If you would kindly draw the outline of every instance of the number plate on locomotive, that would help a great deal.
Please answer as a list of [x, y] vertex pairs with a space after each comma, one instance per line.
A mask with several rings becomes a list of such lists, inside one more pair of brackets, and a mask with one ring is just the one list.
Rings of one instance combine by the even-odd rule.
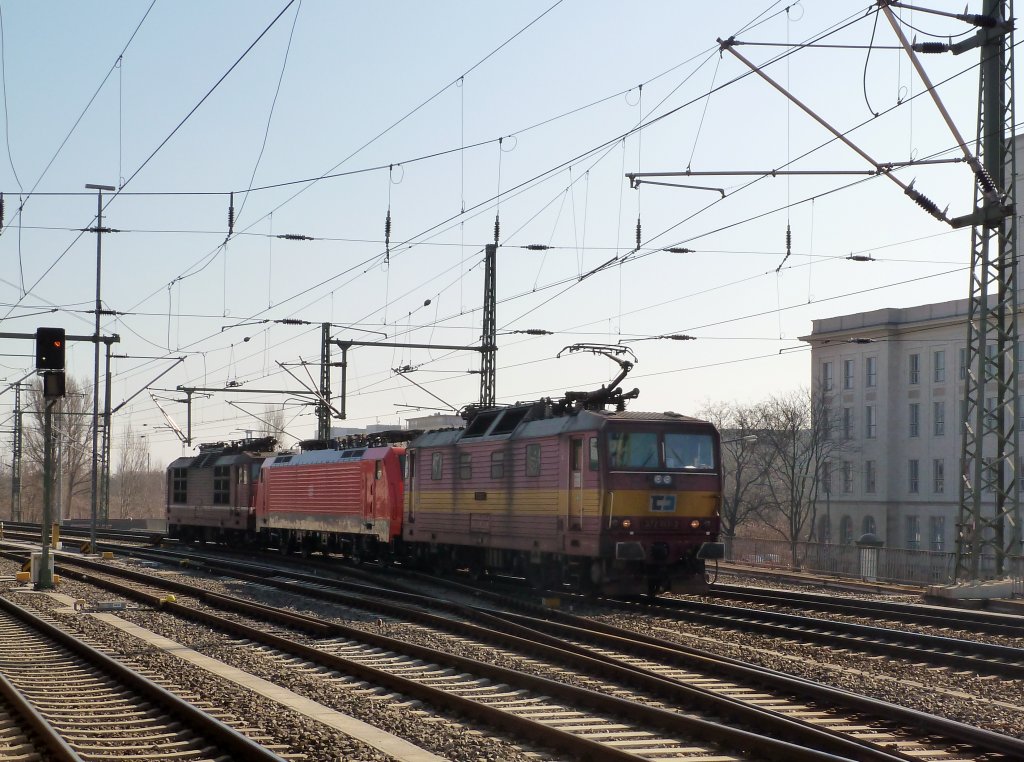
[[651, 512], [660, 513], [674, 513], [676, 509], [676, 495], [651, 495], [650, 500], [650, 508]]

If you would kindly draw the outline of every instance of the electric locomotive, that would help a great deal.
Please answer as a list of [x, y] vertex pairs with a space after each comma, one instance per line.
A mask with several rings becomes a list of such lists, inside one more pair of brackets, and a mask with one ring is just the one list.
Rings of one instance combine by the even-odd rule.
[[719, 434], [711, 423], [673, 413], [625, 412], [624, 402], [639, 395], [616, 388], [633, 364], [617, 356], [626, 349], [577, 344], [572, 350], [592, 351], [618, 361], [623, 371], [611, 384], [593, 392], [569, 392], [561, 402], [545, 401], [477, 412], [464, 430], [429, 432], [410, 443], [406, 484], [405, 549], [420, 566], [436, 569], [466, 567], [478, 574], [493, 572], [527, 577], [539, 588], [568, 584], [609, 594], [653, 594], [670, 589], [701, 589], [704, 585], [704, 561], [723, 557], [724, 547], [718, 540], [722, 484]]
[[274, 451], [276, 440], [270, 437], [229, 442], [222, 442], [199, 445], [199, 455], [175, 459], [167, 469], [167, 506], [168, 536], [188, 542], [197, 541], [242, 542], [251, 537], [255, 527], [255, 487], [264, 459]]

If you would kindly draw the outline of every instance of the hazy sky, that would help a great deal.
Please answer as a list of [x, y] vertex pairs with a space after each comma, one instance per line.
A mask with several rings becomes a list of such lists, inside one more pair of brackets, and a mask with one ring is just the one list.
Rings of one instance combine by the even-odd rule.
[[[172, 391], [177, 385], [298, 390], [299, 382], [317, 378], [319, 357], [320, 322], [332, 322], [334, 338], [466, 345], [480, 342], [484, 247], [500, 214], [498, 399], [506, 403], [595, 387], [618, 372], [604, 357], [556, 354], [573, 342], [627, 343], [639, 361], [624, 385], [642, 390], [632, 409], [693, 413], [705, 400], [754, 400], [809, 383], [809, 354], [798, 340], [816, 318], [965, 297], [970, 235], [928, 216], [888, 178], [846, 173], [872, 167], [715, 41], [736, 36], [739, 52], [880, 163], [961, 156], [888, 22], [871, 3], [665, 2], [351, 3], [329, 0], [154, 2], [2, 2], [4, 145], [0, 147], [2, 332], [27, 333], [51, 324], [85, 336], [93, 331], [96, 261], [95, 194], [85, 183], [119, 186], [105, 201], [102, 281], [103, 333], [120, 335], [112, 365], [114, 406], [172, 367], [152, 388]], [[478, 398], [477, 352], [359, 348], [349, 352], [348, 425], [400, 422], [423, 407], [462, 406]], [[293, 396], [217, 393], [193, 405], [194, 441], [238, 438], [269, 405], [284, 405], [289, 431], [302, 439], [315, 433], [314, 411]], [[978, 54], [922, 56], [922, 62], [959, 130], [973, 148], [977, 118]], [[973, 182], [962, 163], [902, 168], [897, 174], [954, 216], [970, 212]], [[150, 438], [154, 459], [168, 462], [182, 449], [145, 392], [119, 411], [113, 424], [115, 453], [126, 425]], [[704, 189], [628, 184], [626, 172], [765, 172], [788, 165], [822, 174], [772, 178], [746, 174], [661, 179]], [[919, 41], [974, 31], [959, 21], [902, 10], [903, 31]], [[16, 381], [33, 367], [31, 341], [3, 339], [0, 377]], [[68, 373], [92, 383], [92, 344], [76, 343], [69, 350]], [[0, 418], [9, 432], [13, 394], [0, 396]], [[185, 406], [166, 400], [163, 407], [184, 427]], [[234, 235], [227, 236], [231, 192], [234, 196]], [[695, 336], [693, 341], [657, 340], [668, 333]], [[407, 380], [392, 370], [414, 366]]]

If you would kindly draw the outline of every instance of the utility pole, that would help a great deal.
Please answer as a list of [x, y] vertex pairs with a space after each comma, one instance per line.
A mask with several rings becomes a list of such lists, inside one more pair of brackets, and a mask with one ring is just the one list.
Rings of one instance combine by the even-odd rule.
[[14, 429], [12, 452], [12, 487], [11, 520], [15, 522], [21, 522], [21, 473], [23, 438], [23, 411], [21, 405], [21, 383], [16, 383], [15, 388]]
[[97, 190], [97, 205], [96, 226], [88, 231], [96, 233], [97, 252], [96, 257], [96, 282], [94, 346], [93, 420], [91, 466], [91, 506], [90, 547], [93, 553], [96, 548], [96, 529], [98, 513], [99, 481], [98, 465], [99, 445], [99, 409], [100, 325], [102, 311], [101, 296], [102, 252], [102, 234], [105, 230], [102, 223], [102, 214], [103, 208], [102, 197], [103, 191], [113, 192], [117, 190], [112, 186], [93, 184], [85, 184], [86, 189]]
[[[974, 212], [964, 221], [972, 226], [964, 423], [955, 579], [963, 581], [1005, 576], [1008, 557], [1021, 552], [1018, 440], [1018, 357], [1014, 123], [1013, 28], [1006, 0], [984, 0], [983, 15], [992, 21], [971, 39], [950, 48], [955, 54], [971, 47], [980, 47], [977, 157], [983, 164], [985, 172], [975, 172]], [[982, 499], [990, 493], [991, 503]]]
[[330, 370], [331, 364], [331, 352], [330, 323], [324, 322], [322, 326], [321, 361], [320, 366], [320, 390], [321, 401], [317, 402], [318, 430], [317, 438], [322, 441], [330, 439], [330, 430], [331, 412], [330, 408], [331, 386]]
[[494, 407], [496, 399], [496, 336], [497, 332], [496, 319], [496, 261], [497, 243], [485, 245], [485, 254], [483, 314], [481, 343], [482, 347], [481, 364], [480, 407]]

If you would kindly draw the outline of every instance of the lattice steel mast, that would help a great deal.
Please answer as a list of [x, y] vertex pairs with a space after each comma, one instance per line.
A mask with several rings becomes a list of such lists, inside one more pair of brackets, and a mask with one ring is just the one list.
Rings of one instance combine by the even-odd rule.
[[966, 223], [972, 225], [971, 260], [964, 414], [956, 566], [956, 580], [976, 580], [1006, 574], [1008, 556], [1021, 552], [1019, 465], [1017, 278], [1016, 243], [1012, 4], [1009, 0], [985, 0], [982, 14], [996, 23], [980, 30], [975, 40], [981, 54], [976, 155], [986, 171], [975, 174], [974, 212]]

